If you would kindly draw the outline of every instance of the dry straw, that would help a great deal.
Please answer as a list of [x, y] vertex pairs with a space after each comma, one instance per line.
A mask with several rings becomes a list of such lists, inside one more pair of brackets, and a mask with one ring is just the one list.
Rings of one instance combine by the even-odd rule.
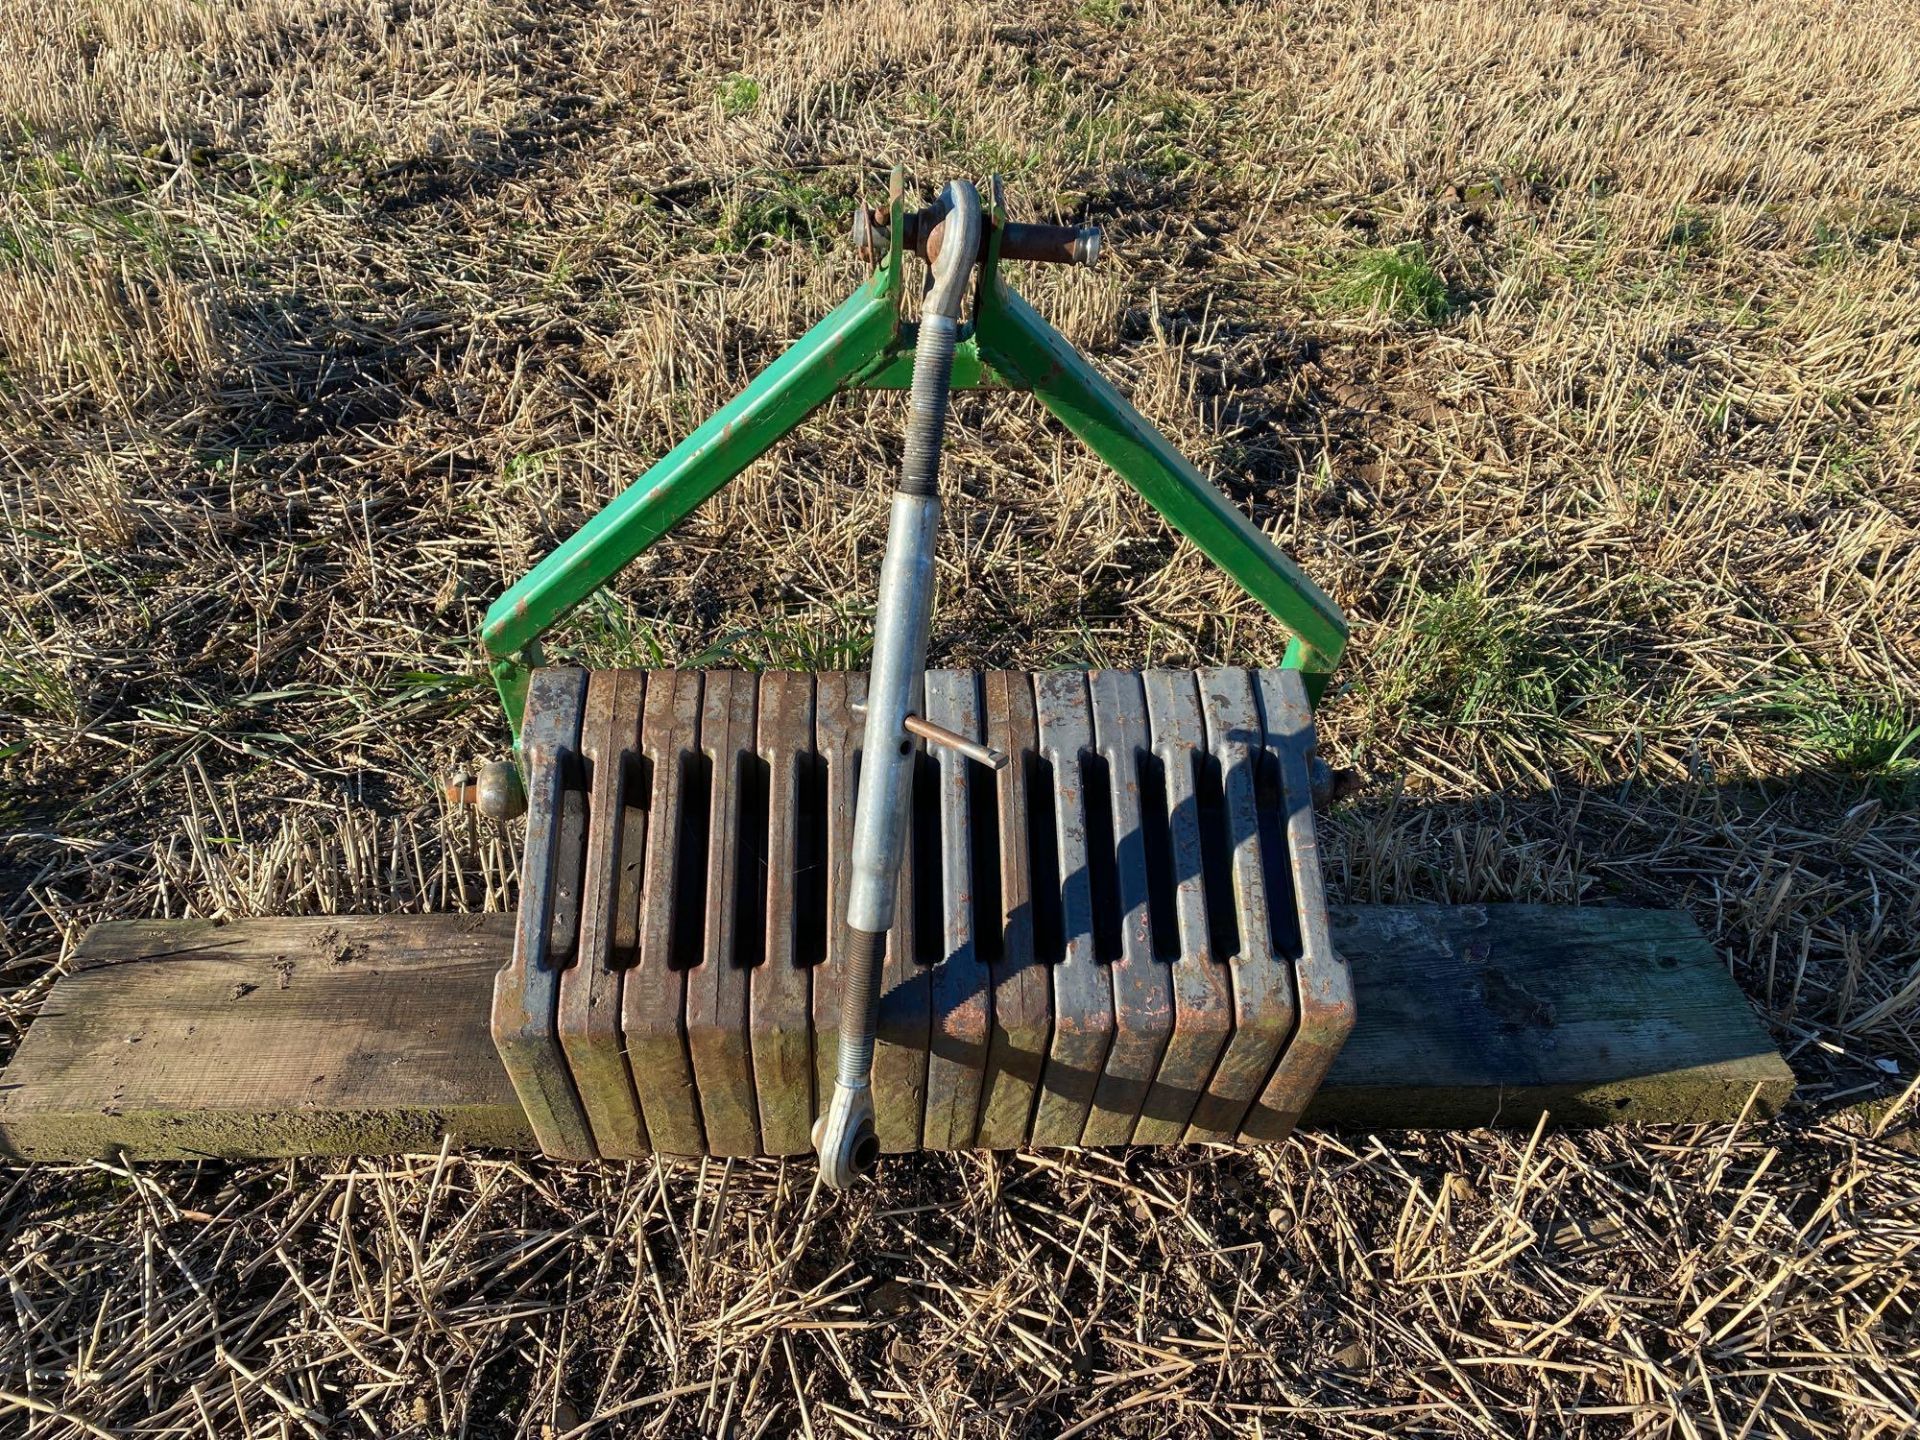
[[[1330, 882], [1344, 899], [1676, 904], [1704, 926], [1803, 1077], [1802, 1107], [1781, 1121], [1675, 1133], [1303, 1135], [1276, 1152], [918, 1158], [843, 1201], [794, 1164], [569, 1167], [457, 1152], [396, 1162], [18, 1168], [0, 1177], [0, 1416], [24, 1436], [1154, 1435], [1891, 1436], [1914, 1432], [1920, 1175], [1912, 1150], [1920, 995], [1920, 211], [1920, 13], [1913, 4], [1192, 4], [852, 5], [7, 1], [0, 9], [0, 935], [6, 1033], [25, 1028], [85, 925], [106, 916], [508, 907], [516, 842], [441, 812], [433, 780], [502, 741], [469, 641], [482, 606], [854, 283], [838, 230], [892, 158], [922, 179], [1000, 169], [1024, 214], [1105, 223], [1110, 257], [1097, 274], [1023, 276], [1023, 288], [1355, 615], [1355, 653], [1325, 714], [1329, 749], [1372, 783], [1330, 819]], [[1254, 608], [1021, 399], [957, 404], [934, 653], [948, 664], [1270, 662], [1281, 640]], [[901, 412], [896, 399], [838, 403], [634, 568], [561, 639], [587, 661], [857, 667]]]

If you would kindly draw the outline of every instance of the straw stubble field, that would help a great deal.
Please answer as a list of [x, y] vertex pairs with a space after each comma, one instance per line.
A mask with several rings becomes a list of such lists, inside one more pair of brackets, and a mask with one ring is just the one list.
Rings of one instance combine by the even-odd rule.
[[[852, 286], [842, 227], [894, 158], [920, 180], [1003, 171], [1016, 212], [1107, 227], [1099, 271], [1020, 276], [1022, 288], [1355, 616], [1355, 648], [1322, 723], [1332, 758], [1369, 782], [1324, 821], [1337, 897], [1683, 905], [1707, 930], [1804, 1082], [1786, 1117], [1681, 1133], [1306, 1134], [1271, 1152], [920, 1157], [846, 1200], [815, 1193], [808, 1165], [570, 1167], [483, 1153], [376, 1162], [16, 1167], [0, 1199], [0, 1416], [23, 1435], [1075, 1434], [1898, 1435], [1915, 1426], [1920, 1169], [1908, 1138], [1920, 1052], [1920, 234], [1920, 11], [1911, 4], [1609, 4], [904, 6], [405, 0], [5, 0], [0, 6], [0, 911], [6, 1035], [26, 1027], [87, 923], [110, 916], [508, 907], [517, 838], [443, 809], [435, 780], [502, 742], [470, 638], [483, 605]], [[957, 402], [934, 655], [964, 665], [1271, 663], [1283, 637], [1023, 399]], [[902, 405], [871, 397], [835, 404], [587, 607], [562, 648], [592, 662], [858, 667]]]

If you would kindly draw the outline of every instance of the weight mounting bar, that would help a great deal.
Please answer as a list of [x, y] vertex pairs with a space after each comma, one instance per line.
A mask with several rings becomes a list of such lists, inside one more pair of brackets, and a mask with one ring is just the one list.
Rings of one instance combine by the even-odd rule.
[[[876, 265], [870, 278], [726, 404], [500, 597], [485, 616], [480, 637], [518, 748], [530, 674], [540, 662], [540, 637], [833, 395], [845, 389], [908, 389], [919, 327], [902, 319], [905, 253], [930, 247], [937, 230], [905, 211], [903, 173], [896, 167], [891, 177], [884, 251], [872, 213], [857, 216], [856, 240]], [[1266, 608], [1291, 636], [1281, 665], [1303, 672], [1309, 697], [1316, 701], [1347, 645], [1348, 625], [1337, 606], [1010, 287], [999, 269], [1002, 259], [1091, 262], [1100, 248], [1094, 231], [1008, 224], [1000, 177], [990, 182], [972, 318], [959, 329], [950, 386], [1027, 390], [1174, 526]]]

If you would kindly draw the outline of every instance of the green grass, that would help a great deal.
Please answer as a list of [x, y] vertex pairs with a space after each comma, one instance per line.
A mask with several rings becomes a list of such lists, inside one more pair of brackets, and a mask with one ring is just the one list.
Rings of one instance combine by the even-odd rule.
[[966, 116], [947, 100], [931, 90], [918, 90], [908, 97], [909, 108], [949, 156], [956, 172], [983, 176], [996, 173], [1015, 182], [1031, 173], [1038, 161], [1046, 138], [1038, 135], [1030, 146], [976, 133]]
[[1418, 243], [1364, 251], [1336, 273], [1324, 287], [1322, 299], [1333, 307], [1347, 312], [1384, 313], [1403, 321], [1433, 324], [1448, 318], [1455, 306], [1447, 283]]
[[1828, 442], [1823, 449], [1819, 461], [1820, 491], [1831, 500], [1843, 503], [1856, 501], [1872, 493], [1875, 453], [1871, 442], [1841, 434]]
[[872, 612], [848, 610], [827, 615], [782, 617], [760, 626], [738, 628], [725, 632], [685, 663], [691, 668], [733, 668], [754, 671], [773, 670], [840, 671], [866, 668], [872, 649]]
[[543, 452], [527, 452], [510, 456], [502, 465], [502, 478], [511, 489], [523, 493], [546, 471], [545, 456]]
[[1476, 571], [1443, 588], [1415, 592], [1400, 619], [1378, 639], [1380, 681], [1367, 697], [1376, 730], [1390, 735], [1409, 722], [1557, 732], [1576, 714], [1592, 722], [1620, 703], [1625, 678], [1618, 662], [1555, 629], [1549, 608], [1527, 594], [1503, 594], [1483, 571]]
[[1714, 253], [1715, 227], [1711, 218], [1685, 206], [1676, 207], [1672, 225], [1666, 238], [1666, 247], [1679, 253], [1683, 259], [1692, 256], [1708, 257]]
[[779, 617], [722, 631], [694, 653], [685, 651], [686, 633], [671, 622], [648, 616], [629, 598], [604, 589], [595, 592], [547, 638], [548, 663], [575, 663], [591, 668], [794, 670], [832, 671], [864, 668], [871, 656], [872, 610], [850, 607], [821, 614]]
[[757, 108], [762, 98], [762, 86], [757, 78], [746, 74], [736, 74], [726, 79], [719, 89], [719, 101], [723, 114], [732, 117], [748, 114]]
[[[30, 716], [65, 725], [77, 725], [80, 713], [79, 696], [71, 681], [51, 666], [40, 662], [24, 644], [16, 651], [9, 648], [0, 649], [0, 711]], [[8, 743], [8, 753], [13, 753], [13, 744]]]
[[723, 199], [714, 248], [721, 253], [742, 253], [768, 240], [804, 243], [816, 251], [835, 244], [844, 236], [852, 211], [852, 200], [815, 182], [789, 174], [776, 174], [760, 187], [738, 191]]
[[546, 645], [551, 661], [560, 659], [591, 668], [666, 668], [674, 664], [677, 647], [656, 622], [642, 615], [630, 600], [605, 589], [593, 592], [547, 640]]
[[1131, 91], [1112, 96], [1097, 91], [1086, 96], [1086, 108], [1067, 130], [1064, 139], [1065, 157], [1082, 166], [1123, 166], [1153, 180], [1168, 181], [1188, 174], [1206, 165], [1201, 136], [1210, 130], [1211, 111], [1192, 99], [1165, 92]]
[[1817, 766], [1855, 779], [1873, 781], [1902, 794], [1920, 793], [1920, 709], [1897, 695], [1882, 691], [1849, 689], [1846, 680], [1823, 676], [1791, 684], [1762, 707], [1762, 717], [1792, 748]]

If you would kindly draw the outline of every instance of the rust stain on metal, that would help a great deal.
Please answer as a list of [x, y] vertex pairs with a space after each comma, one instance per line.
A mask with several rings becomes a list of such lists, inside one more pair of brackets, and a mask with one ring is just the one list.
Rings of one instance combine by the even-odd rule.
[[1230, 905], [1238, 953], [1214, 958], [1226, 964], [1233, 991], [1234, 1029], [1196, 1108], [1186, 1137], [1191, 1141], [1232, 1142], [1250, 1106], [1255, 1102], [1296, 1020], [1292, 967], [1273, 950], [1274, 918], [1262, 853], [1256, 772], [1264, 751], [1260, 714], [1249, 673], [1243, 669], [1202, 669], [1197, 675], [1206, 724], [1208, 749], [1218, 770], [1230, 897], [1212, 896], [1213, 905]]
[[1280, 783], [1278, 799], [1284, 815], [1284, 855], [1270, 855], [1291, 882], [1293, 909], [1298, 921], [1297, 953], [1293, 960], [1299, 1013], [1298, 1026], [1258, 1098], [1243, 1121], [1240, 1136], [1244, 1143], [1274, 1143], [1286, 1138], [1342, 1047], [1355, 1022], [1354, 995], [1349, 971], [1332, 944], [1312, 801], [1309, 762], [1315, 747], [1311, 709], [1300, 673], [1270, 668], [1257, 673], [1257, 684], [1263, 715], [1263, 743]]
[[1082, 672], [1045, 672], [1034, 677], [1039, 752], [1052, 770], [1054, 832], [1057, 848], [1058, 906], [1065, 953], [1052, 961], [1053, 1032], [1032, 1128], [1033, 1143], [1043, 1145], [1079, 1144], [1115, 1031], [1112, 977], [1095, 956], [1083, 765], [1094, 744], [1087, 679]]
[[[1198, 672], [932, 672], [913, 705], [934, 722], [1013, 757], [997, 772], [946, 746], [921, 757], [895, 921], [884, 957], [874, 1076], [882, 1148], [1278, 1141], [1288, 1134], [1354, 1023], [1352, 985], [1331, 944], [1310, 798], [1311, 713], [1297, 672], [1224, 669]], [[556, 1155], [805, 1153], [816, 1108], [832, 1089], [864, 675], [540, 671], [531, 678], [524, 735], [530, 808], [515, 956], [497, 980], [492, 1027], [543, 1148]], [[916, 867], [937, 891], [919, 899], [937, 933], [916, 935]], [[1043, 955], [1035, 912], [1050, 916]], [[1031, 853], [1042, 834], [1055, 853]]]
[[826, 910], [826, 953], [810, 974], [815, 1118], [832, 1095], [837, 1055], [841, 996], [840, 978], [844, 971], [844, 924], [847, 886], [850, 878], [851, 830], [856, 778], [852, 772], [857, 743], [850, 706], [865, 695], [863, 682], [857, 696], [850, 693], [855, 676], [833, 671], [816, 677], [815, 746], [827, 770], [825, 791], [827, 843]]
[[1161, 775], [1172, 880], [1170, 936], [1155, 936], [1156, 953], [1169, 956], [1175, 1013], [1173, 1031], [1135, 1128], [1135, 1144], [1179, 1144], [1234, 1024], [1230, 976], [1213, 957], [1207, 919], [1194, 758], [1205, 745], [1205, 730], [1193, 676], [1185, 671], [1148, 671], [1142, 677], [1147, 696], [1153, 757]]
[[559, 979], [558, 1035], [601, 1155], [612, 1159], [647, 1154], [649, 1142], [628, 1065], [620, 1027], [621, 974], [617, 964], [630, 957], [631, 941], [621, 950], [628, 890], [637, 903], [637, 885], [622, 879], [637, 874], [645, 846], [646, 795], [633, 793], [628, 781], [637, 765], [645, 675], [636, 671], [599, 671], [589, 676], [580, 749], [588, 771], [585, 862], [581, 886], [578, 957]]
[[[523, 860], [523, 898], [517, 919], [513, 959], [496, 979], [492, 1024], [494, 1041], [543, 1151], [560, 1158], [589, 1159], [597, 1155], [589, 1126], [556, 1034], [560, 971], [552, 949], [559, 882], [580, 859], [572, 843], [580, 832], [568, 825], [569, 770], [578, 768], [578, 746], [586, 677], [580, 670], [546, 670], [534, 676], [529, 693], [529, 720], [523, 731], [523, 751], [530, 777], [527, 839]], [[578, 894], [577, 868], [568, 882]]]
[[765, 926], [764, 909], [751, 903], [765, 846], [764, 834], [748, 835], [745, 799], [749, 760], [756, 758], [757, 678], [749, 673], [712, 671], [705, 680], [698, 745], [706, 761], [709, 790], [706, 826], [705, 895], [698, 960], [686, 974], [686, 1035], [709, 1151], [713, 1155], [747, 1157], [760, 1153], [757, 1103], [749, 1047], [749, 973], [743, 959], [742, 929]]
[[[1009, 222], [998, 225], [1001, 233], [1000, 259], [1045, 264], [1091, 265], [1098, 259], [1102, 232], [1096, 227], [1082, 227], [1026, 222]], [[944, 215], [937, 208], [931, 207], [904, 215], [903, 248], [930, 263], [938, 259], [945, 239]], [[884, 256], [886, 243], [890, 243], [890, 214], [882, 208], [856, 211], [849, 240], [854, 251], [869, 264], [877, 264]], [[996, 222], [991, 217], [982, 217], [979, 258], [985, 259]]]
[[686, 974], [674, 951], [677, 926], [698, 926], [699, 915], [686, 913], [688, 896], [683, 892], [682, 828], [688, 800], [687, 783], [698, 751], [702, 681], [699, 671], [654, 673], [646, 690], [641, 749], [652, 774], [652, 804], [637, 957], [622, 986], [622, 1021], [632, 1076], [652, 1143], [662, 1153], [698, 1155], [706, 1153], [706, 1141], [685, 1031]]
[[1109, 774], [1115, 903], [1119, 906], [1119, 954], [1109, 965], [1114, 997], [1115, 1033], [1082, 1138], [1088, 1145], [1115, 1145], [1129, 1143], [1175, 1025], [1172, 983], [1167, 967], [1154, 959], [1150, 911], [1150, 879], [1137, 767], [1151, 746], [1145, 692], [1137, 672], [1106, 670], [1089, 676], [1095, 747]]
[[[873, 1075], [876, 1132], [883, 1152], [905, 1152], [921, 1148], [928, 1075], [928, 1049], [931, 1027], [931, 988], [927, 967], [920, 962], [915, 905], [916, 866], [933, 860], [920, 854], [912, 826], [908, 828], [896, 892], [895, 921], [887, 937], [878, 1007]], [[917, 681], [911, 703], [914, 709], [924, 708], [924, 687]], [[865, 702], [865, 676], [856, 677], [857, 699]]]
[[[928, 1149], [968, 1148], [974, 1143], [991, 1027], [991, 984], [974, 935], [973, 847], [969, 768], [974, 762], [958, 750], [942, 747], [935, 753], [943, 926], [936, 962], [930, 974], [930, 1030], [923, 1142]], [[976, 673], [941, 669], [925, 676], [925, 713], [934, 724], [974, 742], [981, 739], [979, 681]], [[915, 805], [928, 803], [916, 792]]]
[[772, 672], [759, 677], [758, 757], [765, 767], [768, 787], [768, 834], [764, 957], [750, 974], [750, 1048], [763, 1151], [774, 1156], [809, 1152], [813, 1081], [810, 1038], [810, 976], [800, 953], [799, 917], [812, 877], [802, 873], [811, 841], [811, 816], [802, 816], [803, 767], [811, 764], [814, 741], [814, 680], [809, 674]]
[[974, 817], [974, 823], [997, 825], [1000, 899], [1000, 934], [989, 965], [991, 1029], [975, 1144], [988, 1149], [1013, 1148], [1028, 1142], [1032, 1117], [1051, 1040], [1052, 1004], [1050, 977], [1035, 955], [1031, 871], [1027, 825], [1027, 771], [1038, 742], [1032, 683], [1024, 672], [993, 671], [984, 676], [987, 743], [1010, 758], [994, 777], [995, 815]]

